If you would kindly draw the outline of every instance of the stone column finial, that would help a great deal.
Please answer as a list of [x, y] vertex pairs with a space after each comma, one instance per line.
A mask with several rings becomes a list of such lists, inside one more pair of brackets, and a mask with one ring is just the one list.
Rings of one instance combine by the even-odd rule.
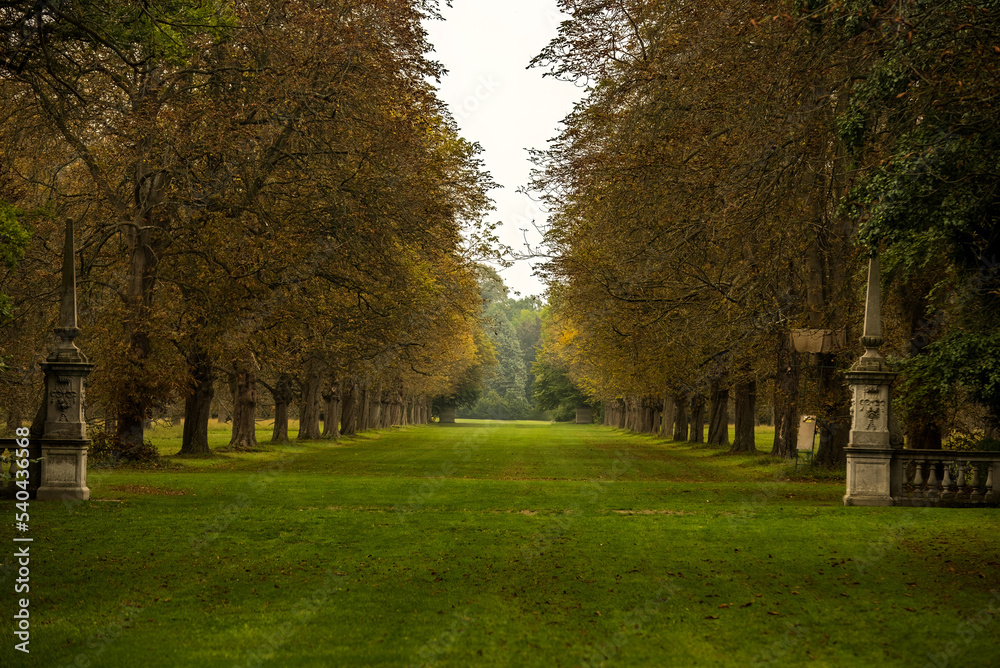
[[884, 341], [882, 333], [881, 307], [880, 266], [877, 253], [873, 253], [869, 262], [868, 283], [867, 288], [863, 334], [860, 340], [866, 351], [855, 365], [854, 370], [888, 371], [878, 349]]
[[59, 339], [55, 349], [49, 356], [48, 361], [86, 362], [73, 340], [79, 335], [80, 331], [77, 325], [76, 283], [75, 262], [74, 227], [72, 219], [67, 219], [66, 224], [62, 275], [60, 313], [59, 322], [55, 332]]

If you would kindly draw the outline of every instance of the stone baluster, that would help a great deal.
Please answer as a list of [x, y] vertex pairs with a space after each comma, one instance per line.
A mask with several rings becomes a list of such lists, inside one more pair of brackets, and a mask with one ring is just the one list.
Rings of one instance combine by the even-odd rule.
[[[940, 495], [941, 501], [957, 498], [957, 485], [956, 485], [951, 476], [951, 468], [949, 462], [946, 461], [943, 466], [943, 478]], [[953, 491], [954, 486], [956, 489]]]
[[912, 484], [912, 497], [915, 499], [920, 499], [926, 496], [924, 487], [925, 481], [923, 471], [924, 461], [914, 461], [914, 476]]
[[969, 463], [964, 461], [956, 461], [957, 473], [956, 499], [969, 500], [971, 493], [971, 489], [968, 483], [968, 470], [970, 467]]
[[994, 493], [994, 469], [996, 468], [996, 464], [992, 462], [988, 464], [988, 472], [987, 476], [985, 496], [984, 500], [988, 502], [995, 502]]
[[973, 503], [981, 503], [983, 499], [983, 495], [980, 489], [981, 485], [980, 464], [978, 463], [972, 463], [972, 475], [970, 499]]
[[925, 496], [928, 500], [935, 501], [941, 499], [941, 486], [937, 472], [937, 462], [934, 460], [927, 460], [927, 465], [929, 469]]

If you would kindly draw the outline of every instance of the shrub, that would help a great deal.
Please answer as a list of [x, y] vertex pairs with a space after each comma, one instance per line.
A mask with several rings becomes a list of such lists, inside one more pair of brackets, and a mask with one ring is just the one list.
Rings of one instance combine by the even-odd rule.
[[981, 433], [972, 432], [958, 431], [953, 434], [946, 446], [946, 449], [960, 451], [979, 451], [1000, 452], [1000, 439], [989, 437]]
[[120, 465], [155, 464], [159, 462], [159, 452], [149, 439], [144, 440], [140, 443], [122, 443], [116, 440], [113, 433], [106, 432], [102, 428], [91, 431], [91, 444], [88, 451], [88, 459], [98, 466], [115, 467]]

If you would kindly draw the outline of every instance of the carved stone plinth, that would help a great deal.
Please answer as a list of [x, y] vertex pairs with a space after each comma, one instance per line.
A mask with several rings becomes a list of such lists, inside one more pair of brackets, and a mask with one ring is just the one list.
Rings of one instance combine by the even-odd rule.
[[576, 410], [576, 415], [575, 424], [591, 424], [593, 421], [593, 409], [590, 407], [578, 407]]
[[442, 407], [440, 413], [440, 423], [445, 424], [452, 424], [456, 423], [456, 407]]
[[849, 446], [856, 447], [887, 448], [891, 447], [891, 418], [892, 384], [897, 374], [889, 371], [863, 371], [853, 370], [844, 374], [852, 392], [852, 426], [849, 439]]
[[899, 459], [893, 456], [896, 450], [892, 448], [850, 447], [845, 449], [847, 460], [847, 476], [846, 493], [843, 500], [845, 506], [895, 506], [894, 498], [899, 497], [902, 490], [902, 465]]
[[41, 484], [37, 491], [37, 500], [90, 500], [90, 491], [86, 484], [87, 455], [90, 440], [45, 438], [40, 441], [42, 454], [41, 471]]
[[44, 433], [47, 438], [64, 439], [86, 439], [86, 425], [84, 412], [85, 398], [85, 379], [94, 368], [93, 364], [81, 362], [46, 362], [41, 365], [45, 378], [47, 403]]

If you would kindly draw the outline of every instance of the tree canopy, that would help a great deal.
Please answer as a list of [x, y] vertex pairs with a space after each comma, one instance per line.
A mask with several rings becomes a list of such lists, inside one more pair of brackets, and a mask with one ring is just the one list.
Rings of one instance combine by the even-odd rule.
[[[913, 446], [935, 447], [924, 421], [939, 432], [966, 426], [996, 429], [994, 369], [979, 356], [996, 359], [995, 335], [988, 325], [996, 304], [996, 274], [989, 263], [996, 250], [995, 96], [1000, 48], [990, 42], [1000, 16], [992, 3], [764, 2], [612, 2], [608, 0], [563, 0], [559, 5], [571, 17], [533, 63], [553, 76], [586, 83], [588, 95], [568, 118], [551, 149], [536, 152], [533, 189], [553, 210], [547, 230], [551, 341], [559, 341], [570, 378], [592, 398], [626, 405], [631, 427], [649, 430], [655, 422], [678, 422], [673, 433], [688, 436], [687, 415], [730, 385], [736, 391], [736, 449], [751, 448], [757, 383], [765, 385], [776, 426], [775, 454], [792, 455], [797, 412], [819, 415], [821, 439], [818, 461], [832, 466], [842, 460], [850, 415], [841, 371], [856, 357], [867, 253], [883, 253], [894, 290], [887, 301], [886, 319], [898, 327], [890, 345], [905, 372], [900, 405], [926, 409], [904, 411], [908, 439]], [[809, 355], [796, 352], [791, 339], [804, 330], [829, 332], [830, 347]], [[959, 416], [927, 408], [966, 398]], [[975, 405], [992, 413], [988, 425], [977, 418]], [[689, 437], [701, 440], [701, 423]], [[907, 345], [919, 334], [922, 346]]]
[[[13, 260], [26, 244], [6, 206], [47, 211], [49, 225], [37, 227], [26, 252], [52, 256], [54, 233], [67, 216], [77, 221], [85, 348], [97, 364], [90, 393], [120, 442], [141, 442], [146, 421], [185, 400], [185, 452], [206, 452], [205, 426], [217, 379], [227, 377], [235, 405], [253, 420], [258, 382], [276, 390], [284, 376], [296, 378], [305, 435], [313, 435], [323, 386], [373, 405], [410, 406], [455, 389], [481, 359], [474, 264], [493, 238], [481, 215], [492, 206], [486, 192], [494, 185], [478, 159], [479, 147], [464, 140], [432, 88], [441, 66], [424, 56], [429, 47], [421, 22], [436, 12], [436, 2], [400, 0], [374, 4], [359, 0], [221, 3], [167, 0], [136, 2], [83, 1], [70, 3], [7, 2], [0, 12], [0, 96], [8, 102], [0, 126], [4, 170], [3, 249]], [[5, 328], [35, 321], [37, 298], [52, 299], [26, 272], [3, 284], [15, 298]], [[234, 429], [234, 446], [253, 446], [253, 426], [246, 435]], [[0, 351], [29, 366], [27, 347]]]

